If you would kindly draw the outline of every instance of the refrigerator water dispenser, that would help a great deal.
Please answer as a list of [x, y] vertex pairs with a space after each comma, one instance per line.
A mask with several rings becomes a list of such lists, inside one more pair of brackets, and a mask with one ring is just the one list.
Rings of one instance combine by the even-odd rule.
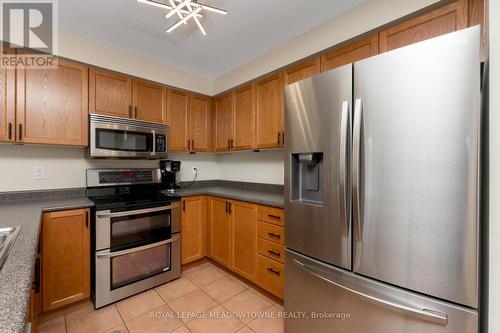
[[307, 204], [323, 205], [323, 153], [314, 152], [316, 153], [296, 153], [291, 155], [291, 178], [292, 182], [291, 191], [291, 200]]

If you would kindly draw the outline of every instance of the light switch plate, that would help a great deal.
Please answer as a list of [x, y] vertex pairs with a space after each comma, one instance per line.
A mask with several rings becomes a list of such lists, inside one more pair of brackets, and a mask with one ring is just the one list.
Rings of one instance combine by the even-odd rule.
[[45, 179], [46, 175], [45, 167], [43, 166], [34, 166], [33, 171], [33, 179], [40, 180], [41, 180]]

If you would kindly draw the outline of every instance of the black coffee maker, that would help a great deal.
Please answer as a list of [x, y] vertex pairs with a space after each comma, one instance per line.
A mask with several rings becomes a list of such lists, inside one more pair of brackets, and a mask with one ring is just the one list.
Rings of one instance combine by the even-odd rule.
[[161, 160], [160, 163], [161, 179], [162, 189], [172, 191], [179, 188], [176, 178], [176, 175], [180, 170], [181, 161], [165, 160]]

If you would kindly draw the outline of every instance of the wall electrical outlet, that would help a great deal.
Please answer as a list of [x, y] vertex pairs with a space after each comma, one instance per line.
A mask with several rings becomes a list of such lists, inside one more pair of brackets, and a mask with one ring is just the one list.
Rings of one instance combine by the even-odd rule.
[[192, 174], [195, 175], [199, 172], [197, 168], [196, 167], [192, 167]]
[[33, 171], [33, 179], [40, 180], [42, 180], [46, 178], [46, 174], [45, 167], [43, 166], [34, 166]]

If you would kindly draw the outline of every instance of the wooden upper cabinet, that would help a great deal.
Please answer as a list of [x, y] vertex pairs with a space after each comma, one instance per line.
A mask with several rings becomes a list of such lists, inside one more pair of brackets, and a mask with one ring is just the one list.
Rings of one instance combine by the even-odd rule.
[[[7, 69], [4, 67], [0, 67], [0, 141], [15, 141], [15, 82], [16, 82], [14, 69]], [[15, 54], [15, 50], [9, 48], [5, 45], [3, 45], [3, 54]]]
[[441, 35], [468, 27], [468, 0], [460, 0], [436, 9], [430, 12], [392, 27], [380, 32], [380, 52], [385, 52]]
[[232, 256], [231, 254], [232, 263], [231, 267], [234, 271], [252, 281], [256, 280], [257, 266], [257, 206], [249, 203], [237, 201], [231, 201], [231, 205], [230, 214], [232, 222], [232, 248]]
[[17, 68], [17, 141], [25, 143], [33, 143], [84, 146], [88, 145], [88, 67], [59, 59], [58, 69], [29, 69]]
[[485, 0], [468, 0], [469, 22], [469, 26], [481, 25], [481, 60], [484, 61], [486, 60], [486, 39], [485, 16]]
[[230, 240], [231, 234], [231, 223], [227, 209], [229, 201], [221, 198], [213, 197], [209, 197], [209, 222], [210, 248], [210, 254], [212, 259], [227, 267], [231, 267], [231, 244]]
[[90, 225], [88, 209], [72, 210], [47, 213], [43, 213], [42, 238], [42, 292], [43, 312], [48, 311], [90, 297]]
[[191, 94], [190, 113], [190, 128], [191, 150], [203, 152], [210, 151], [211, 147], [211, 124], [212, 102], [211, 98], [195, 94]]
[[166, 124], [166, 106], [167, 100], [166, 96], [167, 90], [165, 87], [144, 81], [138, 80], [133, 80], [133, 104], [134, 108], [133, 113], [133, 118], [146, 121], [161, 123]]
[[226, 95], [222, 96], [215, 99], [215, 112], [214, 116], [215, 122], [215, 151], [226, 151], [231, 149], [231, 140], [234, 140], [233, 135], [234, 127], [233, 96], [231, 93]]
[[305, 79], [314, 75], [320, 73], [321, 66], [321, 61], [320, 57], [316, 57], [307, 61], [293, 66], [289, 68], [284, 71], [284, 80], [286, 85]]
[[323, 72], [351, 63], [379, 54], [379, 38], [378, 34], [375, 34], [366, 38], [353, 42], [329, 52], [321, 56], [321, 72]]
[[181, 237], [182, 235], [181, 263], [184, 264], [203, 258], [205, 254], [205, 197], [203, 196], [186, 197], [182, 199], [181, 230], [182, 230]]
[[172, 89], [170, 89], [168, 96], [167, 119], [167, 123], [169, 126], [169, 143], [171, 151], [188, 151], [190, 147], [189, 126], [189, 93]]
[[283, 78], [283, 73], [278, 73], [256, 82], [256, 148], [268, 148], [279, 147], [283, 145], [284, 112], [283, 89], [284, 91]]
[[241, 150], [244, 149], [252, 149], [255, 145], [255, 129], [256, 123], [255, 100], [255, 85], [252, 84], [243, 88], [239, 89], [234, 92], [234, 141], [231, 149]]
[[132, 80], [129, 76], [117, 74], [115, 73], [103, 70], [99, 70], [91, 68], [89, 71], [89, 113], [127, 118], [128, 117], [132, 118], [132, 106], [133, 102], [132, 97]]

